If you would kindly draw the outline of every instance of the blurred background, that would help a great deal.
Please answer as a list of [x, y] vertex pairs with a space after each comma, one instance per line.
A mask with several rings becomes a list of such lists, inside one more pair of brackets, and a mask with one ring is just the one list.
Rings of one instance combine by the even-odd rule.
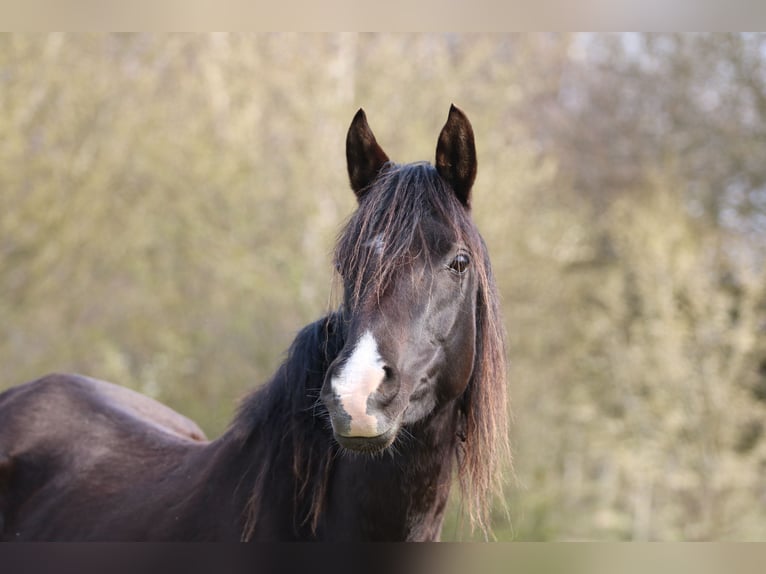
[[[503, 302], [509, 346], [515, 470], [507, 469], [508, 518], [498, 502], [495, 531], [499, 540], [766, 540], [766, 35], [477, 35], [271, 35], [1, 35], [0, 44], [0, 390], [54, 371], [73, 371], [131, 386], [194, 418], [212, 438], [223, 432], [240, 398], [270, 377], [298, 329], [331, 308], [331, 253], [335, 236], [355, 204], [345, 173], [345, 133], [354, 112], [362, 106], [381, 145], [395, 161], [431, 160], [451, 102], [467, 112], [476, 133], [480, 169], [474, 192], [475, 217], [489, 246]], [[442, 537], [461, 538], [456, 500]]]

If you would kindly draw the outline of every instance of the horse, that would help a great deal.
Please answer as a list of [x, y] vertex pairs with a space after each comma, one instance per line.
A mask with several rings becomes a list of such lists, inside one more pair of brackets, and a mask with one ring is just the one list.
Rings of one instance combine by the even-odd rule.
[[490, 499], [502, 491], [502, 470], [509, 461], [504, 334], [496, 289], [486, 246], [471, 217], [471, 194], [477, 170], [473, 128], [464, 113], [453, 105], [437, 142], [435, 163], [394, 164], [378, 144], [362, 108], [354, 116], [346, 137], [347, 171], [358, 205], [338, 236], [334, 253], [340, 299], [336, 308], [298, 333], [276, 374], [242, 401], [232, 423], [217, 440], [208, 441], [195, 423], [149, 398], [119, 386], [78, 375], [51, 374], [0, 393], [0, 539], [7, 541], [211, 541], [438, 541], [452, 482], [459, 483], [464, 508], [473, 527], [489, 532]]

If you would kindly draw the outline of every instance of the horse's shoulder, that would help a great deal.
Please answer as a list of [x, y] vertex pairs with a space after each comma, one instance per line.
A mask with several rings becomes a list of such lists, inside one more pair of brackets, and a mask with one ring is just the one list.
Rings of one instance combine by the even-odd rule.
[[[73, 419], [95, 415], [99, 420], [107, 419], [113, 424], [129, 424], [149, 427], [155, 430], [160, 430], [180, 438], [196, 441], [206, 441], [206, 436], [198, 425], [186, 417], [153, 399], [123, 386], [79, 375], [54, 373], [7, 391], [9, 401], [14, 401], [13, 411], [19, 416], [25, 411], [30, 412], [34, 410], [38, 416], [45, 413], [52, 418], [66, 417]], [[4, 396], [0, 396], [0, 409], [3, 409], [3, 400]], [[94, 419], [89, 419], [89, 424], [95, 424]]]

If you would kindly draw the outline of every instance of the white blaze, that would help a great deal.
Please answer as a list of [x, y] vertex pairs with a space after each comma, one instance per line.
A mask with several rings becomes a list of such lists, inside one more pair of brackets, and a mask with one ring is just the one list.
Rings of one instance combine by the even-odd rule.
[[366, 331], [358, 341], [350, 357], [337, 373], [331, 380], [332, 389], [339, 398], [342, 408], [351, 418], [349, 436], [362, 437], [370, 437], [380, 435], [376, 417], [367, 413], [367, 403], [369, 398], [378, 388], [385, 378], [384, 363], [378, 351], [378, 346], [371, 332]]

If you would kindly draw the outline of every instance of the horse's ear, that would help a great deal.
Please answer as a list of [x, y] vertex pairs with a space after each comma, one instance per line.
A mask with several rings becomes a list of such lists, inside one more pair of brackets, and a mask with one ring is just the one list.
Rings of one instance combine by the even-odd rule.
[[361, 199], [384, 165], [390, 160], [378, 144], [367, 122], [365, 113], [361, 107], [354, 117], [348, 131], [346, 142], [347, 167], [351, 186], [358, 199]]
[[471, 191], [477, 172], [477, 163], [474, 136], [471, 124], [463, 112], [453, 105], [451, 105], [448, 119], [439, 136], [436, 152], [436, 161], [435, 165], [438, 172], [450, 185], [463, 205], [469, 208]]

